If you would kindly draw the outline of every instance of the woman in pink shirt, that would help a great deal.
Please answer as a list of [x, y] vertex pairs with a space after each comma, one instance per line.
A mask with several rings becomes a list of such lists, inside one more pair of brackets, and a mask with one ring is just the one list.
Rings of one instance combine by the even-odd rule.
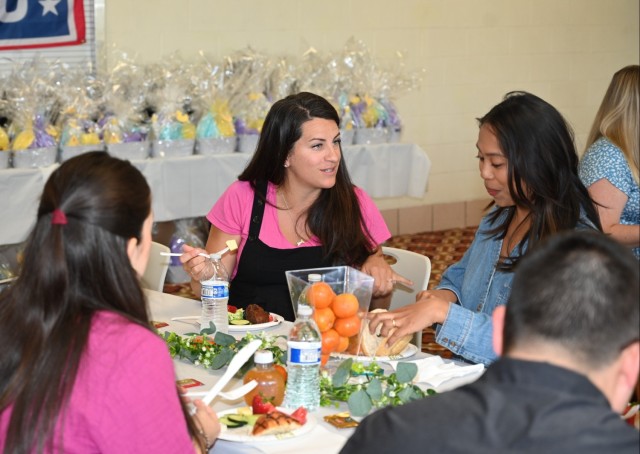
[[[223, 249], [228, 240], [235, 240], [239, 246], [237, 253], [227, 254], [221, 259], [232, 275], [229, 304], [244, 308], [251, 303], [261, 305], [266, 311], [278, 313], [288, 320], [293, 320], [293, 311], [284, 271], [338, 265], [348, 265], [359, 268], [374, 277], [374, 297], [389, 297], [395, 281], [413, 284], [395, 273], [383, 258], [380, 245], [391, 236], [380, 213], [368, 195], [351, 182], [342, 154], [338, 115], [334, 107], [325, 99], [315, 94], [302, 92], [275, 102], [265, 120], [257, 148], [251, 160], [236, 182], [231, 185], [213, 207], [207, 217], [212, 224], [206, 248], [210, 253]], [[181, 260], [185, 269], [192, 277], [191, 285], [195, 293], [200, 294], [200, 281], [211, 276], [211, 270], [204, 258], [196, 255], [204, 250], [185, 246]]]
[[135, 452], [172, 453], [205, 452], [218, 434], [219, 425], [213, 411], [201, 402], [196, 402], [197, 413], [192, 420], [178, 394], [172, 362], [164, 341], [152, 330], [139, 280], [147, 264], [151, 242], [152, 215], [150, 190], [143, 175], [128, 162], [113, 158], [103, 152], [90, 152], [66, 161], [51, 175], [44, 188], [37, 214], [36, 223], [27, 241], [20, 277], [0, 297], [0, 453], [112, 453]]

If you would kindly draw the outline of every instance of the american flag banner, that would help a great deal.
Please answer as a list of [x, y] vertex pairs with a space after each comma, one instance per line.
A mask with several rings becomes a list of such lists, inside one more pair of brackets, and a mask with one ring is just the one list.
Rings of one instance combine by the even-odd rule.
[[75, 45], [84, 43], [86, 39], [84, 6], [82, 0], [0, 0], [0, 50], [28, 49]]

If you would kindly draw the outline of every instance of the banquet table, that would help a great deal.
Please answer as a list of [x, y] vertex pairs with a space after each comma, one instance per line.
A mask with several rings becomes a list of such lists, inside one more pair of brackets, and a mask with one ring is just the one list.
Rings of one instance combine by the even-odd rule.
[[[288, 438], [272, 442], [242, 443], [223, 440], [218, 440], [210, 452], [214, 454], [257, 453], [263, 454], [280, 453], [308, 453], [329, 454], [339, 452], [349, 436], [353, 433], [353, 429], [338, 429], [323, 421], [324, 416], [348, 410], [345, 403], [337, 407], [322, 407], [309, 414], [317, 423], [310, 432], [300, 437]], [[169, 324], [158, 331], [170, 331], [183, 335], [190, 332], [198, 331], [197, 320], [181, 321], [172, 321], [172, 317], [198, 316], [200, 312], [200, 301], [150, 290], [144, 290], [148, 300], [151, 318], [155, 322], [161, 322]], [[189, 388], [188, 391], [207, 391], [225, 371], [207, 369], [196, 366], [185, 360], [174, 359], [174, 363], [177, 379], [196, 379], [204, 384], [200, 386]], [[452, 379], [435, 388], [439, 393], [471, 382], [479, 377], [476, 375]], [[218, 397], [212, 403], [213, 409], [217, 412], [246, 405], [243, 400], [226, 401]], [[287, 335], [291, 326], [290, 322], [283, 321], [278, 325], [263, 330], [270, 335]], [[425, 353], [419, 352], [406, 360], [414, 360], [431, 356]], [[231, 383], [224, 390], [231, 390], [241, 383], [239, 379], [232, 379]], [[244, 336], [246, 332], [230, 332], [238, 339]]]
[[[206, 215], [213, 204], [242, 171], [252, 155], [247, 153], [229, 153], [212, 155], [196, 155], [172, 158], [153, 158], [131, 161], [145, 176], [152, 190], [154, 217], [157, 222], [202, 216]], [[389, 143], [377, 145], [352, 145], [343, 147], [344, 157], [354, 183], [364, 189], [374, 198], [407, 196], [414, 197], [423, 197], [426, 187], [431, 164], [427, 154], [415, 144]], [[38, 200], [47, 179], [58, 165], [29, 169], [19, 168], [0, 169], [0, 193], [5, 194], [0, 199], [0, 245], [15, 244], [24, 241], [34, 222]]]

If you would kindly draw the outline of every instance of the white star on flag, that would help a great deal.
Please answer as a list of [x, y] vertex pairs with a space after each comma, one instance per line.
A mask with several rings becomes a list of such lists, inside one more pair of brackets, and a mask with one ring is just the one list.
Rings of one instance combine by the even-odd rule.
[[61, 0], [39, 0], [39, 2], [43, 8], [42, 17], [51, 12], [57, 16], [58, 14], [56, 7], [57, 5]]

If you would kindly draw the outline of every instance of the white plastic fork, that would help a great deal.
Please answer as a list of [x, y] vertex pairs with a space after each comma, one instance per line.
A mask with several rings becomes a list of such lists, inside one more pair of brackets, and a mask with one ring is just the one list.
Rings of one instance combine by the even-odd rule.
[[[221, 256], [227, 252], [236, 250], [238, 248], [235, 240], [230, 240], [226, 242], [227, 247], [215, 253], [210, 254], [204, 253], [200, 253], [197, 255], [207, 258], [211, 258], [214, 256]], [[184, 254], [182, 253], [160, 252], [160, 256], [178, 257]]]
[[[241, 386], [227, 392], [219, 392], [218, 395], [219, 396], [226, 400], [235, 400], [247, 394], [257, 386], [257, 382], [254, 380], [252, 380]], [[201, 392], [188, 392], [184, 395], [191, 398], [198, 397], [202, 397], [207, 394], [206, 390]]]
[[[259, 339], [254, 339], [237, 352], [228, 365], [225, 372], [202, 399], [205, 404], [209, 405], [215, 397], [230, 380], [235, 374], [253, 355], [258, 349], [263, 342]], [[192, 407], [190, 414], [195, 414], [195, 407]]]

